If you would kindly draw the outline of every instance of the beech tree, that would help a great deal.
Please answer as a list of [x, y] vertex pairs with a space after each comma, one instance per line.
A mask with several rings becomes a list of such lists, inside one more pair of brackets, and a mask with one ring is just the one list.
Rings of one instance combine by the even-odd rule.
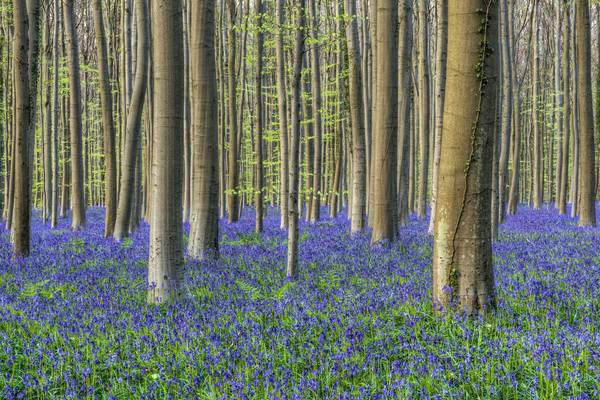
[[385, 240], [392, 241], [397, 237], [396, 180], [395, 182], [398, 112], [397, 103], [398, 95], [398, 5], [396, 1], [388, 0], [378, 0], [377, 7], [377, 19], [376, 36], [378, 44], [376, 48], [377, 69], [376, 108], [374, 119], [373, 168], [377, 173], [372, 175], [373, 183], [373, 202], [369, 216], [373, 219], [372, 226], [371, 244], [375, 245]]
[[300, 29], [296, 29], [293, 56], [293, 73], [291, 81], [291, 100], [290, 104], [291, 112], [291, 124], [290, 145], [289, 168], [288, 231], [287, 258], [287, 277], [294, 280], [298, 275], [298, 251], [299, 211], [298, 207], [299, 195], [299, 164], [300, 142], [300, 112], [301, 76], [304, 50], [305, 46], [306, 11], [305, 0], [294, 0], [297, 16], [297, 25]]
[[153, 127], [152, 206], [150, 226], [150, 244], [148, 268], [148, 302], [153, 304], [179, 300], [184, 294], [183, 269], [183, 237], [181, 217], [182, 194], [183, 150], [183, 98], [181, 94], [184, 88], [183, 41], [183, 21], [181, 0], [152, 0], [152, 31], [162, 33], [152, 41], [155, 110], [154, 115]]
[[190, 234], [188, 249], [191, 256], [197, 258], [218, 257], [218, 193], [219, 189], [218, 174], [218, 138], [216, 69], [214, 48], [215, 18], [215, 4], [214, 0], [208, 0], [199, 5], [196, 1], [191, 4], [191, 15], [192, 27], [190, 61], [192, 84], [192, 116], [192, 152], [193, 156]]
[[450, 306], [455, 299], [460, 308], [470, 314], [480, 313], [495, 305], [495, 296], [490, 223], [492, 155], [493, 129], [495, 123], [497, 79], [496, 71], [497, 55], [496, 45], [498, 37], [497, 2], [493, 0], [448, 0], [448, 55], [446, 95], [442, 147], [438, 185], [437, 210], [434, 233], [433, 278], [433, 298], [436, 305], [444, 307]]

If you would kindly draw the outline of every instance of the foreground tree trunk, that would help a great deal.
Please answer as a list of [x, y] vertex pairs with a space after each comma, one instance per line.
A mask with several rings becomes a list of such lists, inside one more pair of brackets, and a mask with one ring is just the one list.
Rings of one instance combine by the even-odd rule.
[[64, 25], [66, 42], [66, 47], [69, 75], [69, 89], [70, 105], [69, 114], [71, 169], [71, 187], [72, 229], [77, 230], [83, 228], [86, 222], [86, 217], [85, 213], [86, 207], [84, 195], [83, 161], [82, 154], [82, 118], [80, 73], [79, 50], [74, 8], [74, 4], [75, 0], [63, 0]]
[[183, 158], [183, 98], [184, 84], [182, 0], [152, 0], [152, 31], [161, 33], [152, 43], [155, 109], [154, 114], [152, 182], [152, 192], [148, 273], [148, 303], [155, 304], [181, 299], [184, 290], [183, 279], [183, 236], [181, 219]]
[[94, 9], [93, 10], [98, 62], [100, 94], [102, 106], [102, 118], [104, 141], [105, 181], [105, 206], [106, 210], [105, 219], [105, 237], [110, 237], [113, 233], [116, 214], [117, 200], [116, 183], [116, 147], [115, 143], [116, 137], [114, 122], [112, 97], [109, 72], [106, 40], [101, 0], [94, 0]]
[[137, 160], [140, 143], [142, 113], [147, 87], [147, 83], [149, 55], [148, 44], [149, 39], [148, 24], [148, 8], [146, 0], [136, 0], [136, 21], [138, 36], [137, 44], [136, 73], [131, 101], [127, 115], [125, 146], [123, 154], [121, 185], [120, 183], [118, 206], [114, 234], [114, 238], [120, 242], [129, 232], [134, 208], [134, 186]]
[[210, 257], [218, 258], [218, 195], [219, 191], [218, 172], [218, 135], [216, 69], [214, 49], [215, 25], [215, 0], [206, 0], [201, 5], [196, 2], [192, 2], [191, 7], [192, 29], [190, 54], [192, 87], [192, 171], [192, 179], [190, 235], [188, 249], [190, 256], [201, 259]]
[[383, 241], [393, 241], [397, 235], [396, 178], [396, 151], [397, 147], [398, 103], [398, 4], [396, 0], [378, 0], [377, 7], [377, 38], [376, 57], [377, 63], [376, 80], [375, 116], [373, 158], [373, 166], [376, 173], [372, 174], [373, 184], [373, 201], [370, 213], [372, 220], [372, 229], [371, 244], [375, 245]]
[[448, 67], [442, 148], [438, 186], [437, 217], [435, 223], [433, 269], [433, 299], [436, 306], [446, 307], [457, 301], [460, 308], [470, 314], [479, 313], [495, 305], [495, 298], [490, 223], [492, 151], [497, 83], [495, 49], [498, 37], [497, 2], [493, 0], [450, 0], [448, 12], [449, 20]]
[[577, 55], [578, 110], [579, 128], [579, 156], [580, 178], [579, 183], [580, 187], [579, 194], [580, 198], [579, 205], [579, 226], [596, 226], [595, 200], [596, 186], [595, 167], [594, 134], [592, 96], [591, 61], [591, 26], [588, 0], [576, 0], [576, 18], [575, 22]]
[[297, 5], [298, 19], [295, 37], [294, 54], [294, 66], [291, 84], [292, 93], [291, 98], [291, 125], [289, 174], [288, 231], [287, 268], [287, 277], [294, 280], [298, 274], [298, 250], [299, 214], [298, 210], [299, 192], [299, 164], [300, 142], [300, 110], [301, 102], [300, 98], [301, 88], [301, 76], [305, 43], [305, 0], [295, 0], [293, 4]]
[[12, 219], [14, 254], [18, 257], [24, 257], [29, 255], [31, 230], [30, 221], [30, 199], [31, 195], [29, 149], [30, 149], [29, 130], [30, 114], [32, 110], [29, 81], [29, 61], [28, 52], [29, 48], [28, 19], [27, 9], [25, 0], [13, 0], [14, 36], [13, 55], [14, 59], [14, 89], [15, 101], [14, 150], [14, 208]]

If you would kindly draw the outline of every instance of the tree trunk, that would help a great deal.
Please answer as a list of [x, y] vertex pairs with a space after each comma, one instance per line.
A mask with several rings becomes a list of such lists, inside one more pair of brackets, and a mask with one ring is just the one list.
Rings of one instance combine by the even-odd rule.
[[533, 209], [539, 209], [543, 201], [543, 165], [542, 136], [540, 124], [539, 102], [540, 92], [539, 62], [540, 56], [539, 11], [539, 6], [537, 2], [533, 5], [533, 18], [531, 22], [535, 31], [535, 35], [532, 41], [532, 56], [533, 60], [532, 67], [532, 105], [533, 153], [532, 165], [533, 173]]
[[192, 129], [192, 135], [193, 172], [190, 232], [188, 251], [191, 256], [200, 259], [207, 257], [212, 258], [218, 257], [218, 195], [219, 191], [218, 174], [218, 138], [216, 70], [214, 49], [215, 17], [215, 0], [209, 0], [199, 4], [193, 1], [191, 5], [192, 20], [191, 29], [192, 29], [190, 54], [192, 86]]
[[579, 226], [596, 226], [595, 199], [596, 186], [595, 177], [595, 152], [592, 96], [591, 62], [591, 26], [588, 0], [576, 0], [576, 18], [575, 25], [576, 33], [577, 59], [578, 107], [579, 131], [580, 189]]
[[500, 8], [501, 32], [500, 36], [501, 50], [502, 74], [501, 78], [502, 84], [502, 101], [501, 116], [502, 118], [500, 136], [500, 150], [498, 170], [498, 212], [499, 224], [504, 221], [506, 210], [506, 196], [508, 172], [508, 166], [513, 109], [512, 65], [512, 59], [510, 51], [509, 18], [509, 7], [508, 0], [500, 0]]
[[313, 126], [314, 134], [314, 149], [313, 172], [312, 195], [309, 221], [313, 223], [317, 222], [320, 218], [320, 201], [322, 158], [322, 136], [321, 99], [321, 78], [320, 55], [319, 28], [318, 30], [319, 19], [316, 7], [316, 0], [309, 0], [310, 8], [312, 41], [314, 41], [311, 52], [311, 59], [312, 103]]
[[227, 185], [227, 196], [226, 200], [227, 204], [228, 219], [229, 223], [237, 222], [239, 218], [239, 196], [238, 192], [239, 188], [238, 163], [238, 113], [236, 101], [236, 91], [237, 87], [236, 72], [236, 34], [235, 29], [236, 5], [234, 0], [227, 0], [229, 15], [228, 46], [228, 80], [229, 136], [228, 168]]
[[133, 204], [136, 164], [140, 143], [142, 111], [147, 88], [149, 55], [148, 8], [145, 0], [136, 0], [136, 20], [138, 36], [137, 45], [137, 60], [135, 81], [131, 101], [127, 115], [127, 119], [125, 145], [123, 153], [122, 173], [115, 227], [113, 237], [120, 242], [128, 234], [134, 208]]
[[409, 211], [409, 182], [411, 143], [411, 126], [412, 80], [413, 26], [413, 19], [412, 0], [403, 0], [400, 10], [399, 22], [400, 26], [399, 49], [400, 64], [399, 71], [399, 108], [398, 159], [398, 217], [400, 223], [404, 223], [408, 217]]
[[30, 166], [30, 143], [29, 126], [32, 109], [29, 74], [30, 70], [28, 52], [30, 43], [28, 29], [29, 20], [25, 0], [13, 0], [14, 38], [13, 52], [14, 66], [15, 122], [14, 161], [15, 166], [14, 175], [14, 208], [12, 219], [14, 253], [15, 257], [25, 257], [29, 255], [31, 230], [30, 220], [31, 216], [30, 206], [31, 201]]
[[256, 47], [257, 55], [256, 66], [257, 73], [256, 78], [255, 97], [256, 111], [256, 127], [255, 150], [256, 162], [255, 181], [256, 185], [255, 190], [255, 211], [256, 215], [255, 222], [255, 230], [260, 234], [263, 230], [263, 194], [264, 178], [263, 155], [263, 128], [264, 130], [263, 113], [262, 78], [263, 70], [263, 48], [264, 36], [262, 30], [262, 15], [263, 11], [262, 0], [255, 0], [255, 7], [257, 28]]
[[571, 103], [570, 80], [571, 76], [570, 65], [570, 50], [571, 46], [570, 42], [571, 38], [570, 29], [570, 6], [565, 4], [564, 6], [564, 17], [563, 21], [564, 25], [564, 44], [562, 58], [563, 58], [562, 67], [563, 86], [564, 106], [563, 128], [562, 131], [563, 136], [562, 145], [562, 160], [561, 183], [559, 190], [559, 215], [565, 215], [567, 211], [569, 168], [569, 159], [571, 128]]
[[112, 97], [109, 72], [106, 40], [101, 0], [94, 0], [94, 23], [96, 40], [98, 63], [100, 94], [102, 106], [102, 121], [103, 127], [105, 171], [105, 205], [106, 209], [104, 234], [107, 238], [112, 235], [114, 228], [117, 202], [116, 183], [116, 149], [115, 145], [116, 135], [114, 123]]
[[304, 30], [306, 26], [305, 17], [305, 0], [297, 0], [293, 3], [297, 5], [298, 13], [298, 20], [296, 26], [300, 28], [296, 30], [294, 50], [294, 66], [291, 84], [292, 95], [291, 98], [291, 126], [289, 176], [288, 231], [287, 266], [287, 277], [294, 280], [298, 275], [298, 249], [299, 215], [298, 211], [299, 185], [299, 164], [300, 142], [300, 108], [301, 76], [304, 50], [305, 46], [305, 35]]
[[152, 182], [152, 208], [150, 227], [150, 244], [148, 270], [148, 302], [154, 304], [179, 300], [183, 295], [184, 286], [183, 277], [183, 235], [181, 222], [183, 155], [183, 96], [184, 85], [182, 0], [152, 0], [152, 17], [153, 31], [161, 34], [152, 41], [154, 61], [153, 65], [155, 98], [156, 104], [154, 119]]
[[280, 228], [287, 228], [288, 222], [288, 191], [289, 185], [288, 181], [289, 163], [287, 107], [287, 96], [285, 78], [284, 39], [283, 40], [284, 22], [285, 18], [284, 11], [285, 0], [276, 0], [276, 16], [277, 22], [276, 45], [275, 50], [276, 54], [275, 69], [277, 84], [278, 106], [279, 126], [280, 152], [279, 156], [281, 165], [280, 170], [280, 185], [279, 189], [280, 207]]
[[447, 0], [437, 0], [437, 10], [438, 8], [436, 39], [437, 44], [436, 57], [435, 102], [434, 152], [432, 182], [431, 213], [429, 227], [429, 234], [433, 234], [435, 216], [436, 212], [437, 183], [439, 172], [439, 165], [441, 150], [441, 143], [443, 123], [443, 112], [445, 92], [446, 67], [447, 51], [447, 5]]
[[479, 313], [495, 305], [495, 299], [490, 222], [492, 151], [497, 83], [495, 47], [497, 43], [498, 26], [496, 2], [492, 0], [449, 0], [448, 62], [447, 91], [444, 111], [443, 148], [441, 155], [438, 188], [437, 216], [435, 224], [433, 268], [433, 299], [436, 307], [449, 307], [456, 301], [459, 307], [469, 314]]
[[372, 175], [373, 181], [373, 202], [371, 211], [372, 219], [372, 229], [371, 244], [375, 245], [381, 242], [395, 240], [397, 235], [396, 182], [396, 165], [398, 97], [398, 4], [396, 0], [378, 0], [377, 11], [377, 59], [375, 110], [374, 145], [373, 149], [374, 169], [377, 173]]
[[419, 146], [420, 172], [418, 194], [417, 217], [424, 218], [426, 214], [426, 209], [428, 185], [429, 159], [430, 109], [429, 66], [428, 39], [429, 41], [428, 17], [428, 0], [419, 0], [418, 20], [419, 26], [419, 60], [418, 69], [419, 99], [419, 129], [420, 137]]
[[361, 99], [362, 81], [360, 66], [360, 57], [358, 43], [358, 37], [356, 7], [356, 0], [346, 0], [346, 14], [348, 17], [346, 25], [346, 29], [349, 69], [349, 95], [352, 132], [352, 190], [351, 219], [351, 232], [356, 233], [364, 229], [365, 223], [366, 199], [366, 160], [365, 139], [363, 100]]
[[71, 189], [72, 229], [78, 230], [84, 227], [86, 223], [83, 172], [82, 143], [82, 131], [80, 69], [78, 41], [74, 9], [75, 4], [75, 0], [63, 0], [64, 26], [66, 37], [66, 47], [69, 75], [69, 86], [70, 108], [69, 123], [70, 127], [71, 175]]

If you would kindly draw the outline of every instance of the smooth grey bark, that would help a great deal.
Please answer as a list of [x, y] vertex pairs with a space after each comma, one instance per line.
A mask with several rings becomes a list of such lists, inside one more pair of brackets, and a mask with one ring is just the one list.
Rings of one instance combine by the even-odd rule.
[[576, 17], [575, 21], [576, 39], [577, 68], [576, 72], [578, 88], [577, 87], [578, 101], [579, 141], [580, 178], [579, 183], [580, 191], [579, 210], [579, 226], [596, 226], [595, 199], [596, 188], [595, 165], [595, 149], [593, 115], [593, 103], [591, 69], [591, 26], [589, 6], [588, 0], [576, 0]]
[[377, 9], [377, 26], [376, 35], [377, 41], [376, 58], [377, 62], [375, 107], [374, 120], [373, 168], [377, 173], [372, 174], [373, 184], [373, 202], [370, 211], [372, 218], [372, 226], [371, 245], [376, 245], [382, 242], [396, 240], [397, 234], [396, 176], [396, 165], [398, 110], [398, 6], [397, 0], [378, 0]]
[[31, 226], [30, 221], [31, 216], [30, 205], [31, 193], [29, 152], [30, 154], [30, 137], [29, 132], [30, 114], [32, 110], [29, 74], [30, 70], [28, 52], [30, 43], [28, 29], [29, 20], [25, 0], [13, 0], [14, 37], [13, 54], [15, 110], [14, 123], [14, 201], [14, 208], [12, 216], [12, 238], [15, 257], [25, 257], [29, 255], [30, 249]]
[[219, 191], [218, 172], [218, 126], [216, 73], [215, 46], [215, 0], [208, 0], [201, 3], [192, 2], [191, 7], [192, 28], [190, 55], [191, 66], [192, 114], [192, 180], [190, 234], [188, 248], [189, 255], [199, 259], [210, 258], [217, 258], [219, 253], [218, 236], [218, 195]]
[[183, 251], [183, 234], [181, 218], [183, 158], [183, 97], [184, 83], [182, 0], [152, 0], [152, 31], [162, 33], [152, 41], [155, 110], [154, 114], [152, 182], [152, 194], [149, 249], [148, 276], [148, 303], [157, 304], [181, 299], [184, 293], [183, 270], [184, 266]]

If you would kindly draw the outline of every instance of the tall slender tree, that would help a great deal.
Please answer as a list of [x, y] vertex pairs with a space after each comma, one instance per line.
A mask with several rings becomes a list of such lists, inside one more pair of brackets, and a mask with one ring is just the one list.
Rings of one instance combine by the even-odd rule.
[[277, 27], [275, 51], [276, 55], [275, 70], [277, 85], [279, 128], [279, 145], [280, 173], [279, 177], [280, 181], [279, 191], [280, 207], [280, 228], [286, 228], [288, 224], [288, 194], [289, 183], [288, 185], [289, 159], [288, 138], [287, 97], [285, 75], [285, 64], [284, 41], [283, 37], [285, 16], [284, 11], [285, 0], [276, 0], [276, 13]]
[[255, 0], [255, 8], [257, 28], [256, 26], [256, 69], [257, 73], [256, 78], [255, 94], [256, 116], [256, 134], [255, 143], [256, 163], [255, 182], [256, 186], [255, 191], [255, 210], [256, 214], [255, 225], [255, 230], [259, 233], [263, 231], [263, 194], [264, 178], [263, 155], [263, 133], [264, 125], [263, 102], [262, 86], [263, 62], [264, 35], [262, 31], [263, 27], [262, 20], [263, 9], [262, 0]]
[[291, 81], [291, 101], [290, 106], [291, 110], [291, 124], [289, 170], [288, 231], [287, 266], [287, 277], [294, 280], [298, 275], [298, 254], [299, 212], [298, 204], [299, 198], [299, 164], [300, 142], [300, 132], [301, 78], [304, 51], [305, 47], [306, 11], [305, 0], [294, 0], [294, 4], [298, 15], [293, 57], [293, 73]]
[[136, 73], [133, 91], [127, 115], [125, 145], [122, 158], [123, 162], [121, 181], [115, 227], [113, 235], [116, 240], [122, 240], [129, 232], [134, 210], [134, 198], [136, 165], [139, 154], [142, 114], [148, 79], [149, 48], [148, 13], [148, 6], [145, 0], [135, 0], [137, 35]]
[[63, 0], [64, 27], [69, 76], [69, 97], [70, 101], [69, 110], [71, 185], [72, 230], [78, 230], [85, 226], [86, 220], [85, 210], [86, 206], [84, 195], [84, 187], [82, 141], [82, 117], [80, 71], [79, 47], [75, 16], [75, 0]]
[[107, 48], [103, 13], [101, 0], [94, 0], [93, 7], [94, 23], [96, 42], [99, 77], [100, 94], [102, 106], [102, 117], [104, 144], [105, 174], [105, 205], [106, 209], [105, 220], [105, 228], [104, 233], [106, 237], [111, 236], [113, 232], [115, 224], [117, 201], [116, 150], [116, 131], [114, 123], [112, 96], [110, 85], [110, 81]]

